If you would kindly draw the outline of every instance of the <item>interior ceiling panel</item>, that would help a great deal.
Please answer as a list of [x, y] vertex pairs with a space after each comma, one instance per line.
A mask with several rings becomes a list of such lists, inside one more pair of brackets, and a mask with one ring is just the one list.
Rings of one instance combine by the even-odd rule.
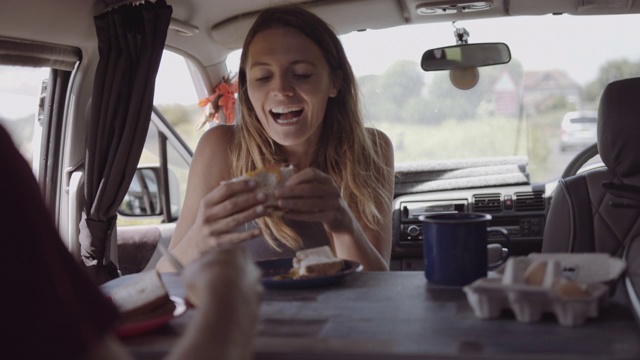
[[574, 15], [616, 14], [635, 13], [640, 12], [640, 2], [636, 0], [538, 0], [534, 1], [524, 0], [509, 0], [508, 11], [510, 15], [543, 15], [555, 13], [560, 14], [564, 13]]
[[[389, 27], [406, 23], [400, 3], [395, 1], [362, 0], [344, 2], [336, 1], [321, 1], [309, 2], [306, 7], [321, 17], [332, 18], [330, 24], [338, 34], [344, 34], [365, 28], [372, 29]], [[241, 47], [246, 33], [257, 15], [251, 13], [232, 18], [211, 27], [211, 34], [215, 41], [225, 47], [232, 49]], [[376, 19], [375, 23], [371, 23], [371, 19]]]

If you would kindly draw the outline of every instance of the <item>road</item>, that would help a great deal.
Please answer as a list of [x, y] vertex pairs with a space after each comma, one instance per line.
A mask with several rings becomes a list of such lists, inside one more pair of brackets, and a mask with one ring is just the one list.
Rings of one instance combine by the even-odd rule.
[[[549, 159], [550, 159], [551, 167], [550, 174], [561, 174], [564, 170], [567, 165], [582, 149], [569, 149], [563, 152], [560, 149], [557, 139], [551, 140], [550, 149], [551, 151]], [[600, 160], [599, 156], [593, 159], [589, 164], [599, 162]]]

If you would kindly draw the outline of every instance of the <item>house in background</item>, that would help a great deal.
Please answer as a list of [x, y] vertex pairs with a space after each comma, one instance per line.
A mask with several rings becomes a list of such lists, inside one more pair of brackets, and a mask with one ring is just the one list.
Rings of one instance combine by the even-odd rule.
[[524, 73], [524, 77], [521, 90], [519, 84], [508, 71], [504, 71], [497, 79], [491, 89], [494, 107], [497, 114], [508, 116], [518, 116], [520, 101], [517, 99], [522, 95], [522, 104], [527, 113], [531, 114], [550, 107], [555, 103], [573, 104], [576, 108], [580, 108], [581, 97], [580, 99], [581, 86], [571, 78], [570, 78], [566, 72], [558, 70], [550, 70], [546, 71], [529, 71]]
[[580, 98], [581, 86], [571, 78], [570, 78], [566, 72], [558, 70], [551, 70], [547, 71], [531, 71], [525, 72], [523, 83], [523, 105], [528, 113], [535, 113], [538, 109], [543, 108], [551, 102], [557, 101], [562, 98], [566, 103], [575, 104], [578, 109], [580, 102]]

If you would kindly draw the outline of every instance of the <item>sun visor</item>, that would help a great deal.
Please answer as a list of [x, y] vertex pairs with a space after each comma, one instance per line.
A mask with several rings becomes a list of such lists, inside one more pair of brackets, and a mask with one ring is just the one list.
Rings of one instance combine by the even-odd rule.
[[[394, 1], [370, 1], [363, 0], [355, 2], [361, 6], [355, 6], [353, 1], [343, 3], [339, 2], [313, 3], [303, 7], [324, 19], [332, 19], [330, 25], [338, 35], [346, 34], [355, 31], [365, 29], [380, 29], [405, 24], [402, 8]], [[234, 17], [217, 24], [211, 28], [211, 35], [218, 44], [229, 49], [241, 49], [245, 36], [259, 13], [250, 13]]]

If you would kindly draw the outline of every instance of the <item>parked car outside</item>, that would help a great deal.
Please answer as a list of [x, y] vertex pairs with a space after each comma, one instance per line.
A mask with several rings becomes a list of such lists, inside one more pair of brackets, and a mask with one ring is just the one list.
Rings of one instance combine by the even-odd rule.
[[565, 114], [562, 121], [560, 131], [560, 148], [563, 152], [573, 148], [582, 148], [596, 142], [597, 138], [597, 111], [570, 111]]

